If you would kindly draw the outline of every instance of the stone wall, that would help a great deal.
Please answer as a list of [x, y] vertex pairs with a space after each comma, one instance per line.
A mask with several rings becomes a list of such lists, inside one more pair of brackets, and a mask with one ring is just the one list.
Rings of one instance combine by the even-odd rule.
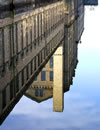
[[2, 19], [6, 17], [11, 17], [12, 13], [14, 15], [20, 13], [30, 10], [34, 9], [35, 7], [35, 0], [0, 0], [0, 13], [1, 11], [0, 15], [0, 19]]
[[[2, 51], [0, 53], [0, 84], [2, 84], [0, 87], [0, 96], [3, 97], [7, 97], [5, 98], [1, 98], [0, 101], [0, 108], [1, 106], [0, 113], [0, 121], [6, 111], [17, 98], [28, 87], [30, 83], [36, 75], [36, 74], [51, 55], [55, 50], [63, 39], [64, 37], [64, 19], [63, 2], [57, 2], [59, 3], [52, 4], [47, 6], [43, 8], [36, 9], [33, 11], [31, 11], [20, 14], [14, 16], [14, 19], [11, 18], [7, 18], [0, 20], [0, 50], [2, 47]], [[49, 16], [47, 15], [50, 14]]]

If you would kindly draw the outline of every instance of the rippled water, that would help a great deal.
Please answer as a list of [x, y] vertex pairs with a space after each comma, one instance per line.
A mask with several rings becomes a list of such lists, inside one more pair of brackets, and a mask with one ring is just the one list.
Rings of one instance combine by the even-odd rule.
[[66, 92], [64, 95], [64, 109], [63, 113], [59, 113], [55, 112], [52, 111], [53, 105], [53, 101], [54, 100], [50, 99], [41, 103], [36, 103], [36, 102], [29, 99], [24, 96], [22, 98], [4, 122], [0, 128], [0, 130], [19, 130], [26, 129], [24, 130], [31, 129], [40, 128], [44, 130], [44, 128], [67, 128], [71, 130], [79, 129], [94, 130], [99, 130], [100, 128], [100, 100], [99, 102], [100, 96], [100, 16], [99, 18], [100, 7], [96, 7], [94, 11], [90, 11], [88, 7], [86, 10], [85, 17], [85, 30], [82, 37], [82, 44], [79, 44], [78, 55], [79, 62], [76, 71], [76, 75], [73, 81], [73, 85], [70, 87], [70, 91]]

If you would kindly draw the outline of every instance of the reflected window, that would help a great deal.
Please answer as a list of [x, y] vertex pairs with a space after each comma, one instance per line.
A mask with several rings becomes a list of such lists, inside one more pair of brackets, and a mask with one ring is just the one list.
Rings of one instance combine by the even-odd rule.
[[30, 70], [32, 76], [33, 70], [33, 61], [31, 61], [30, 66]]
[[53, 81], [53, 71], [50, 71], [50, 81]]
[[35, 96], [38, 96], [38, 88], [36, 88], [35, 91]]
[[36, 69], [36, 55], [34, 58], [34, 72]]
[[40, 52], [37, 57], [38, 59], [38, 67], [40, 64]]
[[41, 80], [44, 81], [46, 80], [46, 73], [47, 72], [43, 71], [41, 73]]
[[22, 87], [24, 84], [24, 68], [22, 71]]
[[34, 81], [37, 81], [37, 77], [35, 77]]
[[43, 97], [43, 89], [40, 89], [40, 97]]
[[11, 81], [10, 86], [10, 99], [11, 101], [14, 95], [14, 85], [13, 81]]
[[6, 105], [6, 90], [5, 88], [2, 92], [2, 107], [3, 109]]
[[26, 71], [26, 78], [28, 81], [29, 77], [29, 69], [27, 64]]
[[19, 90], [19, 75], [17, 73], [16, 80], [16, 92], [20, 91]]
[[53, 68], [53, 57], [51, 57], [50, 60], [50, 68]]

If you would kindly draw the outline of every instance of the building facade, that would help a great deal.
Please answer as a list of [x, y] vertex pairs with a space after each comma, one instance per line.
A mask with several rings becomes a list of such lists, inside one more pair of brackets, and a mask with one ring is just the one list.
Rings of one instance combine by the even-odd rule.
[[[65, 4], [63, 1], [56, 1], [52, 3], [45, 5], [39, 8], [36, 8], [33, 10], [22, 13], [17, 14], [13, 17], [8, 17], [0, 20], [0, 85], [1, 83], [0, 90], [0, 120], [3, 120], [12, 109], [24, 93], [28, 88], [42, 68], [47, 62], [53, 54], [60, 45], [60, 54], [55, 55], [54, 57], [59, 59], [60, 57], [61, 61], [60, 67], [62, 74], [61, 80], [62, 78], [60, 90], [62, 97], [60, 104], [62, 111], [63, 109], [63, 103], [62, 105], [63, 97], [63, 85], [64, 87], [64, 91], [67, 91], [72, 80], [73, 70], [77, 63], [77, 44], [81, 37], [84, 27], [84, 6], [81, 0], [67, 0]], [[43, 80], [39, 82], [36, 81], [35, 88], [37, 85], [39, 89], [44, 86], [53, 90], [53, 86], [59, 86], [52, 83], [59, 83], [52, 80], [55, 75], [52, 67], [47, 71], [45, 66], [43, 71], [39, 75], [38, 80]], [[46, 84], [45, 80], [49, 81], [49, 85]], [[40, 89], [38, 93], [43, 93]], [[62, 65], [65, 69], [63, 71]], [[57, 70], [55, 72], [59, 73]], [[57, 94], [55, 98], [56, 101]], [[42, 95], [44, 94], [39, 94]]]

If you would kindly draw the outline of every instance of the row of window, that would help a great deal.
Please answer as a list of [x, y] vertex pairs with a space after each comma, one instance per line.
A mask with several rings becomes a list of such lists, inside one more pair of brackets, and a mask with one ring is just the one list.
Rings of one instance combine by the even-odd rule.
[[[3, 70], [2, 71], [5, 70], [5, 62], [4, 62], [5, 60], [4, 56], [3, 59], [2, 59], [2, 54], [4, 54], [6, 52], [2, 49], [1, 53], [0, 54], [1, 63], [0, 64], [2, 65], [3, 62]], [[20, 53], [15, 57], [16, 58], [16, 60], [13, 59], [11, 59], [12, 62], [9, 62], [10, 66], [12, 65], [13, 62], [16, 62], [17, 63], [19, 58], [18, 58], [19, 57], [18, 55], [20, 55], [21, 54], [23, 57], [25, 53], [25, 50], [22, 51], [22, 53]], [[7, 53], [11, 50], [9, 49], [9, 51], [7, 51]], [[32, 46], [29, 47], [32, 49]], [[29, 49], [28, 48], [25, 48], [28, 49], [27, 52]], [[12, 61], [12, 60], [14, 60], [14, 61]], [[52, 66], [51, 64], [50, 66]], [[16, 48], [17, 51], [17, 48]], [[1, 53], [3, 53], [1, 54]], [[2, 61], [2, 60], [4, 60]], [[26, 55], [25, 55], [26, 56]], [[8, 57], [9, 57], [9, 56]], [[11, 56], [10, 56], [11, 57]], [[9, 59], [9, 58], [8, 58]]]
[[[20, 88], [19, 84], [20, 86], [19, 79], [20, 81], [19, 76], [18, 74], [15, 79], [11, 81], [11, 84], [10, 82], [9, 86], [10, 100], [12, 100], [15, 95], [19, 90], [19, 86]], [[3, 109], [6, 105], [6, 94], [7, 92], [6, 87], [2, 92], [2, 107]], [[24, 75], [25, 71], [23, 70], [22, 69], [21, 75], [21, 79], [22, 83], [21, 81], [22, 84], [21, 84], [23, 87], [25, 80], [24, 81], [25, 73]], [[46, 73], [47, 72], [43, 71], [41, 73], [41, 80], [44, 81], [46, 80]], [[28, 81], [29, 77], [29, 69], [27, 65], [26, 70], [26, 78]], [[51, 70], [50, 75], [50, 81], [53, 81], [53, 73]], [[42, 89], [40, 92], [40, 96], [44, 95], [42, 93]], [[36, 93], [39, 93], [37, 91], [39, 90], [36, 90]], [[32, 69], [31, 67], [31, 71], [32, 73]], [[37, 94], [36, 94], [34, 95], [39, 95]]]
[[[15, 95], [16, 92], [18, 92], [19, 88], [17, 85], [17, 84], [15, 84], [15, 83], [13, 80], [9, 83], [11, 84], [8, 84], [6, 88], [2, 91], [2, 109], [4, 109], [7, 104], [7, 100], [11, 101]], [[6, 96], [10, 95], [9, 96], [9, 97]], [[17, 83], [19, 82], [16, 82]], [[16, 87], [15, 88], [15, 86], [16, 86]], [[10, 99], [7, 99], [8, 98]]]
[[[46, 81], [46, 75], [47, 77], [46, 72], [46, 71], [41, 71], [41, 81]], [[51, 82], [52, 80], [53, 82], [53, 71], [50, 71], [50, 78], [49, 76]], [[36, 76], [35, 81], [38, 80]]]
[[[12, 100], [18, 92], [19, 92], [26, 82], [30, 77], [36, 70], [39, 66], [40, 64], [43, 60], [44, 59], [50, 54], [50, 46], [52, 50], [57, 43], [58, 43], [57, 40], [58, 42], [60, 38], [60, 41], [63, 34], [63, 31], [61, 30], [49, 44], [36, 56], [32, 59], [28, 65], [24, 67], [22, 71], [17, 74], [15, 78], [14, 76], [14, 78], [7, 86], [2, 92], [2, 109], [4, 109], [7, 104], [7, 96], [9, 96], [9, 103], [11, 99]], [[41, 72], [41, 79], [42, 81], [46, 80], [46, 72], [42, 71], [44, 72]], [[53, 81], [53, 73], [51, 70], [50, 75], [50, 81]], [[51, 67], [53, 67], [53, 60], [51, 57]], [[46, 51], [49, 51], [47, 54]], [[42, 59], [40, 58], [42, 57]], [[40, 60], [41, 59], [41, 62]]]
[[38, 96], [43, 97], [43, 89], [40, 89], [36, 88], [35, 91], [35, 96], [40, 97]]
[[[5, 27], [5, 28], [0, 29], [0, 45], [2, 49], [1, 53], [0, 54], [0, 60], [1, 58], [0, 66], [4, 63], [5, 63], [10, 60], [11, 57], [13, 57], [13, 53], [17, 55], [21, 52], [23, 57], [25, 47], [27, 49], [30, 44], [32, 49], [32, 45], [34, 42], [34, 47], [36, 46], [36, 42], [38, 45], [41, 41], [43, 37], [47, 36], [48, 32], [50, 32], [49, 33], [55, 29], [55, 27], [60, 26], [56, 23], [60, 23], [58, 22], [64, 17], [60, 14], [56, 12], [59, 10], [59, 8], [62, 12], [60, 5], [59, 7], [53, 7], [53, 9], [51, 9], [45, 10], [45, 11], [38, 14], [36, 14], [30, 17], [27, 18], [29, 19], [25, 19], [14, 24], [14, 26], [10, 26], [10, 25]], [[13, 39], [14, 41], [14, 46], [13, 48], [12, 45]], [[55, 13], [56, 13], [56, 15], [54, 18]], [[48, 18], [47, 16], [48, 13]], [[6, 42], [6, 47], [5, 45]], [[10, 50], [13, 50], [13, 52], [12, 51]], [[55, 20], [53, 19], [55, 18]], [[14, 48], [14, 51], [13, 49]], [[28, 49], [27, 50], [28, 52]]]

